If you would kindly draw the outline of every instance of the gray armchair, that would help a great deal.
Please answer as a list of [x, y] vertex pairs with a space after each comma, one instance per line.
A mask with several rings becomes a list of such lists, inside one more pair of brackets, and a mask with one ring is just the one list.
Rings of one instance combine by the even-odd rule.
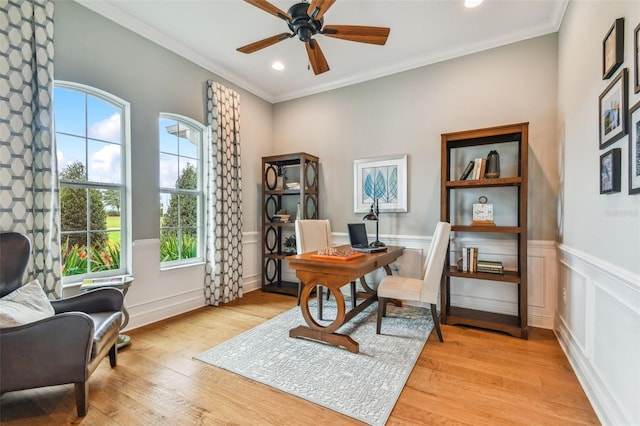
[[[101, 288], [69, 298], [51, 301], [55, 315], [31, 323], [10, 327], [0, 328], [0, 393], [56, 385], [74, 383], [78, 417], [85, 416], [88, 408], [88, 378], [108, 353], [111, 367], [115, 367], [117, 363], [117, 351], [116, 344], [122, 319], [123, 294], [120, 290], [113, 288]], [[28, 238], [20, 233], [0, 233], [0, 298], [20, 287], [29, 259], [31, 248]]]

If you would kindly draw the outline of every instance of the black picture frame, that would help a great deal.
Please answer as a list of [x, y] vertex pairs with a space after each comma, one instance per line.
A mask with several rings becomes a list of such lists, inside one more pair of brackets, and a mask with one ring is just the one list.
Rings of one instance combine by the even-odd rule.
[[606, 194], [620, 192], [621, 188], [620, 178], [621, 148], [613, 148], [600, 156], [600, 194]]
[[640, 194], [640, 100], [630, 109], [629, 114], [630, 131], [629, 132], [629, 147], [628, 151], [629, 167], [628, 173], [629, 183], [628, 194]]
[[623, 62], [624, 50], [624, 18], [617, 18], [607, 33], [603, 41], [603, 81], [611, 77]]
[[640, 93], [640, 22], [634, 30], [634, 89], [634, 93]]
[[599, 126], [600, 138], [599, 136], [600, 149], [605, 148], [626, 135], [628, 131], [627, 127], [628, 115], [628, 71], [625, 67], [602, 93], [599, 98]]

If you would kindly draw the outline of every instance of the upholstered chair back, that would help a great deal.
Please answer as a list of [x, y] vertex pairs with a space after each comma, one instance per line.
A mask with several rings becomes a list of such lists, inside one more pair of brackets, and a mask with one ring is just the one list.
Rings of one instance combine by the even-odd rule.
[[420, 297], [420, 301], [430, 303], [436, 303], [446, 255], [448, 254], [448, 247], [451, 229], [451, 225], [446, 222], [438, 222], [434, 235], [423, 269], [423, 276], [424, 284], [421, 291]]
[[327, 247], [331, 247], [332, 245], [331, 225], [329, 220], [296, 220], [295, 225], [297, 252], [299, 254], [306, 252], [319, 250]]
[[0, 298], [21, 287], [29, 260], [31, 249], [31, 243], [27, 236], [14, 232], [5, 232], [0, 234]]

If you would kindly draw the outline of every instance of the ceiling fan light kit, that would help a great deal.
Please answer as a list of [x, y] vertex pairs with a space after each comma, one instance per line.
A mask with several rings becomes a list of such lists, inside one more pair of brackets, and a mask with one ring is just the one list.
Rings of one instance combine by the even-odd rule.
[[342, 25], [324, 26], [324, 13], [334, 4], [336, 0], [312, 0], [311, 3], [302, 2], [294, 4], [286, 13], [265, 0], [244, 0], [248, 3], [286, 21], [291, 33], [282, 33], [244, 46], [236, 49], [240, 52], [248, 54], [272, 45], [284, 40], [297, 36], [300, 41], [304, 42], [311, 67], [316, 75], [329, 71], [329, 67], [325, 57], [317, 41], [313, 37], [319, 34], [335, 38], [356, 42], [380, 45], [384, 45], [391, 29], [383, 27]]

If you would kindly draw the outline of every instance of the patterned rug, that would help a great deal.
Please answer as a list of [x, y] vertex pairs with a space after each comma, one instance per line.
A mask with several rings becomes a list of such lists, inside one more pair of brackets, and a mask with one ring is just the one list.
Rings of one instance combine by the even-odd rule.
[[[288, 337], [289, 329], [305, 323], [298, 306], [238, 336], [194, 357], [198, 360], [219, 367], [333, 410], [372, 425], [383, 425], [389, 416], [404, 385], [433, 327], [432, 315], [425, 309], [411, 307], [397, 308], [389, 303], [387, 317], [382, 320], [382, 335], [375, 335], [377, 303], [374, 303], [337, 331], [349, 335], [359, 343], [360, 353], [354, 355], [345, 349], [303, 339]], [[335, 318], [335, 303], [333, 299], [324, 305], [324, 318]]]

